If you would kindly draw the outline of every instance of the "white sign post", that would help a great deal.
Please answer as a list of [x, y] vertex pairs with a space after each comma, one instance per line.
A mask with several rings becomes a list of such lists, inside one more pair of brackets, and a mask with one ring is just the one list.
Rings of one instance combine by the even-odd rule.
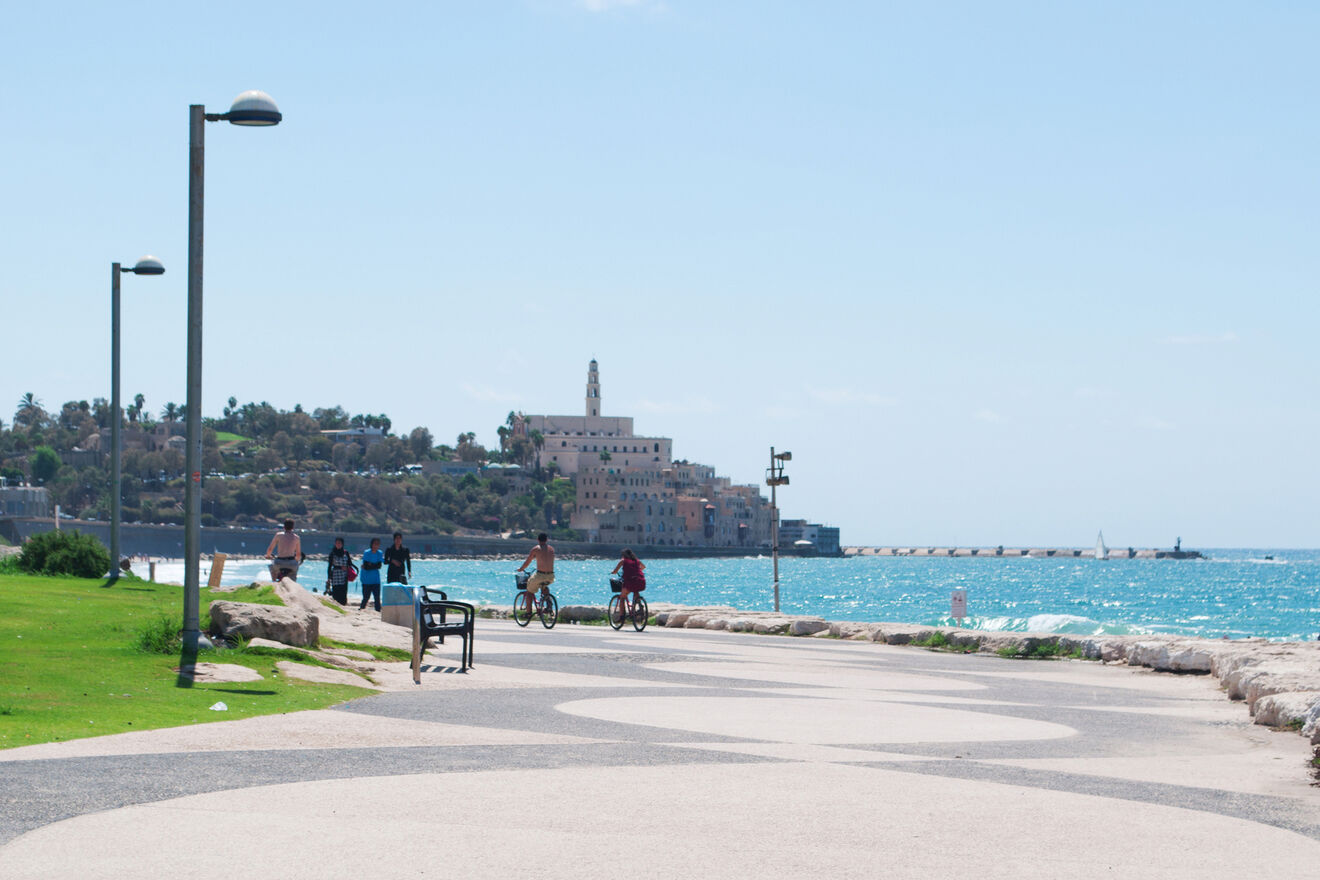
[[967, 615], [967, 590], [953, 590], [951, 598], [951, 611], [950, 616], [956, 620], [959, 627], [962, 627], [962, 621]]

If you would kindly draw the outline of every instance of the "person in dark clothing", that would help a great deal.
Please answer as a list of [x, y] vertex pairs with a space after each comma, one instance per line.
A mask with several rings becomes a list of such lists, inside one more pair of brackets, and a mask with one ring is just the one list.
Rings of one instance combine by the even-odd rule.
[[349, 568], [353, 565], [350, 555], [344, 547], [344, 539], [336, 538], [334, 542], [334, 547], [329, 555], [327, 572], [326, 589], [337, 603], [345, 606], [347, 602], [347, 589]]
[[401, 533], [396, 531], [393, 535], [393, 545], [385, 550], [384, 559], [387, 567], [386, 578], [388, 583], [408, 584], [407, 578], [411, 576], [411, 561], [409, 549], [403, 546]]

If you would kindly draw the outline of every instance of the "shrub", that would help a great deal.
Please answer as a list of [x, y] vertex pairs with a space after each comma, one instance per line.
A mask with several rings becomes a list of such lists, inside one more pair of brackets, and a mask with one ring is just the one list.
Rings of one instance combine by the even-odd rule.
[[23, 571], [34, 574], [59, 575], [89, 578], [99, 577], [109, 573], [111, 564], [108, 551], [102, 543], [94, 537], [73, 531], [51, 531], [34, 536], [26, 542], [18, 556], [18, 565]]

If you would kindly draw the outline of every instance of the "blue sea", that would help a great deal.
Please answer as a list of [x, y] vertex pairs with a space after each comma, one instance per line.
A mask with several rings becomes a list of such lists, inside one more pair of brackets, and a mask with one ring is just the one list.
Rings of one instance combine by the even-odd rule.
[[[1264, 637], [1279, 640], [1315, 640], [1320, 633], [1320, 550], [1219, 550], [1206, 551], [1204, 560], [1116, 560], [1028, 558], [918, 558], [908, 557], [808, 558], [785, 557], [780, 559], [780, 607], [783, 612], [841, 620], [948, 624], [952, 590], [967, 590], [969, 617], [963, 624], [983, 630], [1105, 634], [1167, 633], [1212, 638]], [[747, 610], [773, 610], [772, 561], [767, 557], [707, 559], [658, 559], [646, 562], [649, 601], [693, 605], [725, 605]], [[413, 582], [441, 586], [454, 598], [481, 604], [510, 604], [514, 590], [512, 560], [415, 560]], [[612, 561], [560, 559], [553, 589], [562, 604], [605, 604]], [[230, 560], [222, 579], [225, 584], [244, 584], [267, 577], [263, 561]], [[320, 588], [324, 564], [308, 559], [299, 581], [310, 588]], [[158, 572], [158, 579], [182, 581], [182, 564], [166, 563]]]

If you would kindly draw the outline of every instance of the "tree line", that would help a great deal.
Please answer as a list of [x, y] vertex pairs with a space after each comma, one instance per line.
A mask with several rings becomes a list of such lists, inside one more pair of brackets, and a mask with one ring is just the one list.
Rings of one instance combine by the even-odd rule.
[[[418, 534], [547, 530], [560, 537], [575, 537], [567, 527], [575, 499], [572, 484], [553, 470], [534, 467], [542, 437], [513, 430], [519, 415], [511, 412], [497, 430], [501, 448], [488, 449], [477, 442], [474, 432], [460, 432], [453, 445], [437, 444], [428, 428], [418, 426], [402, 437], [392, 433], [393, 423], [386, 414], [351, 414], [341, 406], [281, 410], [264, 401], [241, 404], [231, 396], [219, 418], [203, 417], [202, 456], [203, 463], [202, 520], [204, 525], [266, 526], [289, 515], [320, 530], [389, 531], [397, 528]], [[11, 483], [27, 481], [46, 487], [63, 510], [81, 518], [105, 520], [110, 514], [110, 406], [104, 398], [66, 402], [57, 410], [49, 410], [30, 392], [19, 399], [11, 424], [0, 423], [0, 474]], [[122, 514], [124, 522], [183, 522], [184, 454], [181, 440], [187, 408], [169, 401], [161, 407], [159, 420], [152, 418], [143, 395], [136, 394], [121, 423]], [[521, 466], [513, 469], [471, 470], [462, 474], [416, 473], [407, 466], [443, 461]], [[338, 438], [321, 432], [356, 428], [372, 429], [369, 436]]]

